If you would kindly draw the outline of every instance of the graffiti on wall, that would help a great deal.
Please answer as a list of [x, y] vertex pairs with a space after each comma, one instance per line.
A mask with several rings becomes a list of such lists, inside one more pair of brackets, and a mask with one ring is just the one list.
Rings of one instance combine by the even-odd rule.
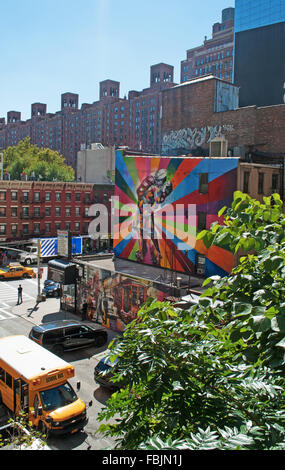
[[[222, 207], [231, 205], [237, 182], [237, 170], [238, 160], [234, 158], [227, 158], [211, 159], [207, 158], [151, 157], [133, 157], [120, 155], [115, 162], [117, 167], [115, 193], [126, 211], [120, 213], [120, 220], [118, 225], [119, 233], [114, 239], [114, 252], [117, 257], [189, 274], [196, 273], [199, 255], [205, 256], [205, 276], [217, 275], [225, 275], [232, 271], [234, 261], [233, 256], [230, 252], [214, 246], [207, 249], [202, 242], [196, 238], [197, 228], [202, 218], [205, 226], [208, 230], [214, 221], [223, 222], [217, 215]], [[207, 175], [207, 191], [200, 192], [201, 174]], [[144, 218], [144, 204], [151, 209], [149, 216]], [[134, 204], [140, 217], [136, 217], [134, 224]], [[148, 227], [143, 226], [145, 218], [148, 222]]]
[[121, 273], [112, 272], [92, 266], [87, 268], [87, 276], [78, 286], [77, 294], [81, 307], [85, 301], [88, 306], [87, 314], [89, 320], [99, 323], [106, 327], [119, 332], [124, 331], [125, 327], [133, 320], [137, 318], [138, 311], [149, 297], [162, 301], [171, 295], [171, 288], [165, 285], [146, 280], [120, 274]]
[[233, 132], [234, 129], [232, 125], [219, 125], [215, 126], [206, 126], [199, 129], [197, 128], [192, 129], [188, 128], [178, 130], [174, 130], [163, 136], [162, 143], [162, 153], [167, 155], [172, 153], [177, 150], [188, 152], [198, 147], [201, 147], [206, 144], [209, 144], [210, 141], [216, 138], [225, 138], [226, 134]]

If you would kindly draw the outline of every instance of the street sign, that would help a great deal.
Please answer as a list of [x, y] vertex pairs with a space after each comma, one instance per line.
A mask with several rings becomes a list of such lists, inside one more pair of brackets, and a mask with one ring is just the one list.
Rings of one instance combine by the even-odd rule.
[[57, 255], [62, 257], [69, 258], [71, 253], [71, 238], [70, 233], [67, 229], [66, 231], [57, 231], [57, 241], [58, 239], [57, 248]]

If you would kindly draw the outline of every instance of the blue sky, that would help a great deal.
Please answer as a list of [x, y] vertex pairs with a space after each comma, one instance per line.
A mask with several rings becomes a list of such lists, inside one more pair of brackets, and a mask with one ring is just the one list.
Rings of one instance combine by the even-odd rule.
[[211, 38], [212, 26], [215, 22], [220, 22], [222, 9], [234, 6], [234, 0], [204, 0], [200, 2], [189, 0], [143, 0], [17, 0], [11, 1], [0, 0], [0, 27], [1, 31], [0, 48], [1, 71], [0, 78], [0, 117], [6, 117], [8, 110], [20, 111], [23, 119], [29, 119], [31, 104], [35, 102], [47, 103], [48, 112], [57, 112], [60, 108], [60, 94], [66, 92], [79, 93], [80, 105], [98, 100], [99, 92], [99, 82], [106, 79], [114, 79], [121, 83], [121, 98], [132, 89], [141, 90], [149, 86], [150, 66], [161, 61], [175, 66], [175, 82], [180, 83], [180, 61], [186, 59], [186, 50], [201, 44], [205, 35]]

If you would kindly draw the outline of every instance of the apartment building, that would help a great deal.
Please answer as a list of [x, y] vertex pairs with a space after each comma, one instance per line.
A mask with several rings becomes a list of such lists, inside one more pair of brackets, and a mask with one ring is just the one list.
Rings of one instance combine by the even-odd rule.
[[187, 54], [186, 59], [181, 62], [181, 75], [180, 82], [182, 83], [194, 78], [200, 77], [208, 74], [212, 74], [222, 79], [232, 82], [233, 80], [233, 60], [234, 38], [234, 8], [227, 8], [222, 11], [222, 21], [214, 24], [212, 28], [212, 38], [208, 39], [206, 36], [202, 45], [187, 50]]

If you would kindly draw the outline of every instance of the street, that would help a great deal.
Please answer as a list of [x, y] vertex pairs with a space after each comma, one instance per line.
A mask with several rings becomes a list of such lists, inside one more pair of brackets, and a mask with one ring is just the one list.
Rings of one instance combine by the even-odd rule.
[[[106, 345], [100, 348], [91, 347], [83, 350], [68, 352], [64, 354], [63, 359], [75, 366], [75, 377], [69, 381], [76, 391], [76, 383], [81, 382], [81, 387], [78, 393], [79, 397], [84, 400], [87, 406], [87, 410], [89, 421], [84, 430], [75, 434], [49, 438], [47, 442], [48, 446], [54, 450], [102, 450], [108, 447], [115, 446], [111, 439], [106, 439], [101, 436], [94, 436], [95, 431], [97, 430], [100, 424], [97, 420], [97, 416], [99, 412], [105, 405], [110, 396], [110, 392], [98, 386], [94, 379], [94, 369], [99, 360], [105, 355], [107, 347], [112, 338], [112, 332], [108, 332], [109, 339]], [[37, 316], [33, 314], [33, 308], [36, 304], [37, 292], [37, 279], [28, 279], [21, 281], [17, 280], [4, 282], [0, 282], [0, 337], [15, 335], [23, 335], [27, 336], [35, 323], [39, 323], [39, 318], [42, 318], [45, 322], [57, 319], [62, 319], [62, 312], [60, 312], [60, 303], [58, 299], [51, 298], [46, 300], [38, 311], [43, 311], [47, 313], [40, 316], [35, 309]], [[20, 282], [23, 288], [23, 298], [22, 311], [26, 313], [21, 315], [15, 314], [15, 307], [17, 303], [17, 288]], [[44, 267], [44, 273], [41, 284], [45, 281], [47, 271]], [[5, 410], [0, 409], [0, 418], [3, 417]], [[76, 318], [69, 314], [68, 318]], [[88, 406], [92, 400], [92, 406]]]

